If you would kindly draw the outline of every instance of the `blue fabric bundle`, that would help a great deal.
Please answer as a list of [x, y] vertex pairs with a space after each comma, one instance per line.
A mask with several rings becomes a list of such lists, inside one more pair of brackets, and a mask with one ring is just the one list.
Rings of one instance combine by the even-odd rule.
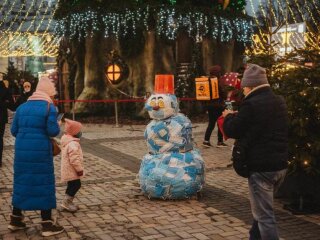
[[[144, 134], [149, 150], [149, 154], [145, 155], [142, 161], [139, 173], [140, 183], [141, 188], [144, 194], [151, 198], [176, 199], [180, 199], [189, 198], [201, 190], [205, 181], [204, 162], [198, 150], [193, 147], [192, 128], [191, 121], [184, 115], [176, 112], [178, 104], [176, 98], [173, 98], [174, 95], [159, 95], [154, 94], [149, 99], [146, 108], [148, 110], [150, 117], [154, 118], [147, 126]], [[161, 115], [158, 111], [166, 113], [172, 113], [172, 115], [163, 119], [156, 118]], [[150, 107], [160, 105], [159, 101], [164, 101], [164, 110]], [[172, 106], [172, 110], [169, 110], [170, 106]]]
[[177, 199], [189, 198], [201, 190], [204, 183], [204, 163], [201, 156], [197, 150], [193, 150], [185, 153], [173, 152], [152, 155], [150, 154], [145, 155], [141, 164], [139, 174], [142, 191], [150, 198]]
[[176, 115], [167, 119], [161, 120], [153, 120], [148, 124], [144, 134], [145, 139], [147, 140], [147, 144], [150, 152], [154, 154], [162, 153], [172, 151], [185, 152], [193, 148], [192, 137], [192, 125], [189, 119], [180, 113]]

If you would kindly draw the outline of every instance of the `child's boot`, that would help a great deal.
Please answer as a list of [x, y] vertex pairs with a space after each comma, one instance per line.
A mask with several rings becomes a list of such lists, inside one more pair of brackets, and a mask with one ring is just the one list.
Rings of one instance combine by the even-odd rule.
[[24, 229], [26, 228], [26, 225], [23, 220], [24, 218], [24, 216], [23, 215], [19, 216], [14, 215], [10, 215], [10, 222], [8, 226], [8, 230], [9, 228], [12, 232], [13, 231]]
[[78, 208], [77, 206], [73, 204], [73, 201], [74, 197], [72, 197], [66, 194], [64, 200], [62, 202], [61, 207], [66, 210], [70, 212], [75, 212], [79, 209]]
[[63, 227], [58, 225], [57, 223], [52, 220], [41, 221], [42, 229], [42, 233], [40, 234], [44, 237], [47, 237], [59, 234], [63, 232], [64, 230], [64, 228]]

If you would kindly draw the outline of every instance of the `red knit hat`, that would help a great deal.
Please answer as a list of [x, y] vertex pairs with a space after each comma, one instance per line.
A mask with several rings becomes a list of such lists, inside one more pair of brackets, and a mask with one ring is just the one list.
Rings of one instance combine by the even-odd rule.
[[80, 122], [74, 121], [69, 119], [65, 119], [65, 133], [69, 134], [69, 135], [73, 136], [77, 134], [81, 131], [82, 125]]

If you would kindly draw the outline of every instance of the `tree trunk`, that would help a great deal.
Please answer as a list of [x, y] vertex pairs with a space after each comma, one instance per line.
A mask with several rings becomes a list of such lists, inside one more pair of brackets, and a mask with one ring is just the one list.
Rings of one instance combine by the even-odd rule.
[[[106, 87], [104, 75], [103, 56], [103, 51], [101, 48], [100, 43], [102, 42], [103, 38], [101, 34], [96, 34], [92, 36], [93, 37], [88, 36], [85, 41], [86, 52], [85, 57], [85, 66], [84, 73], [85, 71], [84, 80], [84, 89], [80, 95], [78, 99], [81, 100], [104, 99], [105, 97]], [[104, 106], [101, 104], [80, 102], [76, 104], [76, 112], [96, 112], [100, 110]]]
[[214, 61], [214, 57], [216, 49], [215, 50], [216, 45], [215, 40], [207, 38], [203, 38], [202, 46], [203, 66], [203, 70], [208, 76], [209, 74], [209, 68], [214, 65], [217, 64], [215, 60]]
[[221, 58], [221, 59], [220, 63], [223, 68], [224, 72], [228, 72], [232, 71], [233, 62], [234, 40], [229, 41], [231, 42], [221, 43], [219, 44], [218, 51]]
[[156, 39], [156, 47], [154, 53], [155, 70], [155, 74], [175, 74], [176, 64], [174, 57], [174, 53], [173, 44], [171, 43], [166, 43], [165, 40], [160, 39]]
[[244, 65], [243, 63], [245, 47], [243, 43], [239, 43], [235, 42], [234, 46], [233, 57], [233, 64], [232, 69], [233, 71], [237, 71], [239, 68], [240, 67]]
[[191, 50], [193, 49], [194, 45], [193, 41], [191, 37], [189, 37], [188, 33], [184, 31], [183, 31], [179, 33], [178, 34], [176, 42], [176, 62], [179, 63], [191, 63], [192, 61], [192, 52]]
[[156, 40], [156, 33], [153, 31], [149, 31], [144, 34], [146, 39], [144, 48], [141, 54], [133, 58], [126, 60], [130, 70], [129, 79], [128, 78], [129, 83], [128, 86], [131, 86], [131, 89], [127, 89], [135, 96], [144, 96], [148, 92], [153, 92], [153, 88], [154, 84], [155, 74], [174, 74], [175, 67], [175, 63], [172, 44], [167, 44], [162, 41]]
[[145, 84], [144, 82], [145, 87], [145, 91], [151, 93], [153, 92], [154, 81], [155, 77], [155, 57], [154, 59], [155, 51], [155, 43], [156, 45], [155, 32], [153, 31], [148, 31], [146, 34], [146, 42], [144, 50], [144, 60], [143, 64], [145, 69]]
[[84, 77], [85, 73], [84, 68], [85, 68], [84, 64], [85, 60], [85, 45], [83, 41], [79, 42], [76, 40], [72, 42], [72, 52], [76, 53], [74, 55], [73, 61], [74, 60], [76, 67], [76, 72], [74, 82], [74, 93], [75, 99], [80, 95], [84, 88]]

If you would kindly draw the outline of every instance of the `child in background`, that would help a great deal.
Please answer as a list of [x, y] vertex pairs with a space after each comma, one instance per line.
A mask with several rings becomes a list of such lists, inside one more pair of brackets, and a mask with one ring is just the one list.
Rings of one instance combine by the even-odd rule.
[[80, 178], [84, 175], [83, 160], [83, 155], [82, 150], [80, 144], [80, 139], [82, 134], [81, 130], [82, 126], [80, 122], [69, 120], [71, 119], [65, 119], [65, 127], [64, 134], [61, 139], [61, 182], [67, 182], [67, 186], [66, 193], [65, 197], [61, 205], [62, 208], [70, 212], [76, 212], [78, 209], [78, 207], [72, 203], [75, 195], [81, 187], [81, 183]]

